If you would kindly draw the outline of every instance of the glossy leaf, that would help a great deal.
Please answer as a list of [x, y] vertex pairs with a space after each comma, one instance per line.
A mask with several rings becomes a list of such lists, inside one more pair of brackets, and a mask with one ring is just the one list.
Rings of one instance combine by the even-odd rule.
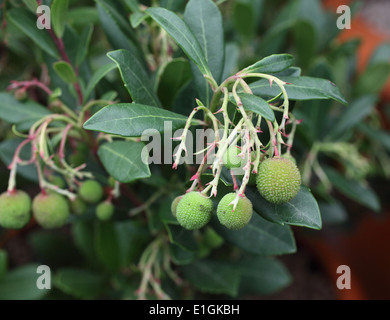
[[152, 83], [148, 75], [140, 61], [130, 51], [124, 50], [118, 50], [107, 53], [107, 56], [117, 64], [119, 70], [125, 86], [134, 102], [158, 107], [162, 106], [153, 88]]
[[38, 289], [37, 284], [37, 279], [39, 276], [37, 269], [38, 265], [34, 264], [27, 264], [8, 272], [5, 276], [0, 279], [0, 300], [34, 300], [43, 298], [48, 292], [48, 290], [44, 290]]
[[147, 130], [154, 129], [161, 133], [165, 131], [164, 124], [165, 121], [171, 121], [173, 131], [185, 125], [187, 118], [181, 115], [159, 108], [152, 107], [134, 103], [130, 104], [122, 103], [124, 104], [116, 104], [107, 106], [96, 113], [88, 120], [84, 124], [84, 129], [91, 130], [100, 131], [117, 135], [131, 137], [139, 137]]
[[149, 168], [147, 154], [141, 152], [145, 146], [143, 143], [131, 141], [115, 141], [113, 142], [104, 144], [99, 148], [98, 153], [99, 157], [108, 173], [119, 182], [128, 183], [135, 180], [150, 177], [151, 174]]
[[104, 277], [100, 274], [94, 272], [90, 270], [86, 270], [73, 268], [63, 268], [58, 270], [55, 274], [53, 281], [54, 286], [61, 290], [63, 292], [76, 298], [83, 299], [93, 299], [99, 296], [103, 291], [106, 283]]
[[[336, 85], [329, 81], [329, 80], [304, 76], [300, 77], [294, 77], [289, 76], [285, 77], [281, 77], [280, 80], [287, 82], [286, 88], [289, 99], [293, 100], [332, 99], [343, 104], [347, 104], [347, 102], [336, 86]], [[260, 80], [251, 84], [250, 86], [254, 94], [257, 95], [267, 97], [273, 97], [278, 95], [281, 91], [276, 83], [272, 83], [271, 87], [268, 80]]]
[[83, 30], [80, 36], [80, 38], [77, 51], [76, 60], [76, 65], [79, 66], [85, 59], [87, 55], [93, 31], [93, 29], [92, 25], [87, 25]]
[[65, 28], [65, 24], [67, 17], [67, 13], [69, 4], [69, 0], [53, 0], [52, 4], [51, 5], [51, 19], [52, 27], [55, 33], [58, 38], [62, 38]]
[[174, 244], [185, 250], [191, 251], [195, 251], [198, 249], [198, 245], [194, 236], [194, 235], [193, 231], [190, 231], [177, 224], [169, 223], [165, 223], [165, 226], [169, 236], [170, 241]]
[[32, 14], [28, 10], [20, 8], [12, 8], [8, 13], [8, 17], [10, 21], [14, 24], [25, 34], [39, 47], [51, 56], [55, 58], [59, 58], [59, 53], [53, 41], [46, 30], [41, 30], [36, 27], [37, 19], [36, 15]]
[[[265, 100], [257, 96], [251, 94], [243, 93], [239, 93], [238, 95], [241, 100], [244, 109], [247, 111], [253, 112], [263, 117], [268, 120], [273, 121], [271, 122], [275, 121], [275, 116], [273, 111]], [[236, 104], [236, 102], [234, 98], [229, 99], [234, 103]]]
[[232, 244], [237, 246], [248, 252], [263, 255], [277, 255], [290, 253], [294, 253], [296, 250], [295, 241], [291, 230], [289, 226], [283, 226], [267, 221], [254, 212], [254, 213], [250, 222], [247, 226], [240, 230], [234, 231], [228, 229], [220, 224], [217, 218], [214, 216], [212, 220], [212, 224], [215, 230], [226, 240]]
[[60, 78], [67, 83], [72, 84], [77, 82], [77, 77], [75, 72], [72, 66], [68, 63], [64, 61], [59, 61], [54, 64], [54, 69]]
[[255, 73], [277, 73], [285, 70], [293, 65], [295, 60], [293, 56], [288, 54], [274, 54], [264, 58], [250, 66], [244, 69], [246, 74], [248, 72]]
[[195, 286], [198, 289], [202, 292], [217, 294], [226, 294], [232, 297], [237, 297], [241, 273], [238, 267], [228, 263], [220, 261], [206, 260], [200, 260], [188, 265], [182, 266], [181, 269], [184, 275], [185, 279]]
[[199, 43], [185, 22], [174, 13], [164, 8], [150, 8], [145, 11], [159, 24], [159, 25], [167, 31], [167, 32], [176, 42], [186, 54], [199, 68], [202, 74], [212, 75], [210, 70], [205, 56], [201, 47]]
[[328, 167], [323, 169], [334, 187], [340, 192], [351, 199], [372, 210], [376, 212], [379, 212], [381, 208], [381, 205], [378, 197], [374, 191], [368, 186], [355, 180], [349, 179], [341, 174], [335, 170]]
[[277, 223], [282, 225], [286, 224], [310, 228], [319, 230], [322, 226], [321, 216], [317, 202], [307, 187], [302, 186], [297, 196], [289, 202], [282, 204], [274, 204], [267, 201], [261, 196], [255, 188], [247, 188], [246, 195], [252, 202], [255, 211], [264, 218], [272, 222]]
[[109, 63], [102, 66], [94, 72], [92, 76], [89, 81], [84, 93], [85, 99], [87, 99], [90, 95], [96, 86], [110, 71], [111, 71], [118, 67], [113, 63]]

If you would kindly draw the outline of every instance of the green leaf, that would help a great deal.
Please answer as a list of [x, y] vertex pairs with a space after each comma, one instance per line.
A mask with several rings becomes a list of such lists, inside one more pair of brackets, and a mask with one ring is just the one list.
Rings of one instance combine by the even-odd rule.
[[343, 136], [348, 130], [352, 128], [363, 120], [366, 116], [370, 114], [375, 106], [377, 99], [376, 95], [365, 95], [352, 102], [345, 111], [338, 117], [337, 121], [333, 124], [328, 136], [331, 139], [337, 139]]
[[173, 131], [181, 127], [184, 127], [187, 120], [187, 117], [159, 108], [132, 103], [133, 104], [123, 103], [121, 104], [115, 104], [107, 106], [96, 113], [84, 124], [84, 128], [88, 130], [102, 131], [103, 132], [122, 136], [133, 137], [139, 137], [147, 130], [154, 129], [161, 133], [165, 131], [164, 124], [165, 121], [171, 121]]
[[36, 14], [38, 6], [37, 2], [35, 1], [37, 0], [22, 0], [23, 2], [26, 6], [32, 13]]
[[295, 47], [297, 51], [298, 63], [301, 67], [308, 67], [312, 61], [315, 56], [317, 45], [317, 36], [316, 31], [314, 27], [310, 22], [303, 20], [298, 20], [294, 26], [293, 32], [294, 36], [295, 43]]
[[117, 235], [114, 223], [111, 221], [104, 222], [96, 221], [94, 233], [94, 246], [96, 255], [100, 263], [108, 270], [112, 272], [117, 271], [120, 267], [120, 253], [118, 245], [118, 235]]
[[99, 157], [108, 173], [119, 182], [128, 183], [136, 180], [150, 177], [151, 175], [148, 164], [148, 154], [142, 152], [145, 146], [143, 143], [131, 141], [115, 141], [115, 142], [103, 144], [98, 150]]
[[62, 38], [64, 32], [66, 19], [67, 19], [67, 13], [69, 4], [69, 0], [53, 0], [52, 4], [51, 5], [51, 20], [52, 26], [56, 35], [58, 38]]
[[292, 253], [296, 252], [296, 246], [292, 231], [289, 226], [283, 226], [267, 221], [255, 213], [254, 213], [250, 222], [247, 226], [240, 230], [234, 231], [228, 229], [221, 225], [215, 215], [212, 219], [212, 224], [214, 228], [224, 239], [248, 252], [261, 255], [278, 255]]
[[158, 81], [158, 88], [157, 90], [159, 98], [163, 105], [163, 106], [170, 107], [181, 88], [182, 88], [192, 79], [191, 70], [188, 60], [181, 58], [177, 58], [170, 61], [164, 66]]
[[170, 241], [174, 244], [185, 250], [191, 251], [195, 251], [198, 249], [198, 245], [194, 236], [194, 235], [193, 231], [190, 231], [185, 229], [179, 225], [177, 224], [165, 223], [165, 226], [169, 236]]
[[145, 104], [157, 107], [162, 106], [156, 95], [153, 89], [152, 83], [142, 64], [138, 60], [130, 51], [124, 50], [117, 50], [117, 51], [108, 52], [107, 56], [116, 63], [118, 67], [125, 86], [134, 102], [142, 104]]
[[293, 279], [290, 273], [282, 263], [273, 258], [262, 257], [254, 255], [246, 255], [237, 262], [237, 266], [240, 270], [242, 275], [240, 285], [240, 292], [244, 294], [269, 295], [280, 291], [290, 285]]
[[15, 25], [26, 35], [39, 47], [54, 58], [59, 58], [59, 53], [53, 41], [45, 29], [42, 30], [38, 29], [36, 24], [37, 20], [36, 15], [32, 14], [28, 10], [20, 8], [12, 8], [8, 13], [8, 17], [11, 22]]
[[232, 297], [237, 297], [240, 279], [240, 272], [239, 268], [226, 262], [207, 260], [200, 261], [195, 261], [194, 263], [180, 267], [186, 279], [199, 290], [206, 293], [219, 294], [226, 294]]
[[72, 235], [75, 244], [79, 251], [83, 253], [86, 258], [93, 263], [97, 261], [94, 248], [94, 226], [88, 221], [79, 220], [72, 223], [71, 228]]
[[347, 221], [348, 217], [348, 214], [341, 202], [333, 200], [329, 202], [321, 201], [318, 202], [321, 213], [323, 219], [324, 225], [330, 225], [341, 224]]
[[104, 293], [105, 285], [105, 279], [101, 275], [90, 270], [86, 270], [73, 268], [62, 268], [57, 271], [54, 277], [53, 281], [53, 285], [65, 293], [70, 295], [76, 298], [83, 299], [92, 299], [97, 298], [100, 294]]
[[[287, 91], [290, 100], [299, 100], [332, 99], [343, 104], [347, 104], [347, 102], [336, 86], [328, 80], [317, 78], [303, 76], [301, 77], [296, 77], [286, 76], [279, 79], [288, 83], [285, 87]], [[255, 95], [267, 97], [273, 97], [279, 95], [281, 91], [277, 84], [273, 83], [271, 87], [268, 80], [260, 80], [251, 84], [250, 87]]]
[[381, 62], [371, 65], [369, 65], [359, 77], [357, 80], [355, 85], [353, 89], [354, 94], [357, 95], [376, 94], [380, 92], [384, 87], [389, 77], [390, 73], [390, 64], [387, 62]]
[[80, 26], [92, 24], [96, 24], [98, 22], [99, 18], [98, 13], [96, 7], [76, 7], [74, 8], [70, 8], [67, 15], [67, 20], [70, 25], [75, 26]]
[[207, 75], [211, 76], [212, 75], [202, 49], [199, 43], [185, 22], [181, 19], [174, 13], [166, 9], [162, 8], [148, 8], [146, 11], [159, 25], [167, 31], [167, 32], [176, 42], [191, 60], [198, 66], [201, 73]]
[[6, 274], [8, 267], [8, 255], [6, 250], [0, 249], [0, 279]]
[[68, 63], [64, 61], [59, 61], [53, 64], [54, 69], [60, 78], [64, 81], [69, 84], [72, 84], [77, 82], [77, 77], [75, 72], [72, 66]]
[[267, 201], [253, 188], [247, 188], [246, 193], [247, 197], [251, 200], [255, 211], [264, 218], [274, 223], [277, 223], [282, 225], [286, 224], [310, 228], [318, 230], [322, 228], [322, 223], [321, 216], [317, 202], [307, 187], [302, 186], [297, 196], [289, 202], [282, 204], [274, 204]]
[[93, 26], [91, 25], [87, 25], [83, 30], [80, 36], [80, 40], [79, 40], [76, 58], [76, 65], [79, 66], [85, 59], [87, 55], [89, 46], [91, 39], [93, 31]]
[[[224, 64], [224, 55], [225, 51], [224, 42], [224, 33], [221, 13], [212, 0], [190, 0], [186, 6], [184, 14], [184, 20], [200, 45], [207, 63], [213, 76], [217, 83], [221, 81]], [[197, 67], [192, 63], [191, 67], [192, 67], [195, 82], [197, 86], [201, 101], [209, 102], [211, 98], [212, 92], [210, 87], [207, 81]]]
[[390, 133], [386, 131], [377, 129], [363, 123], [361, 123], [357, 125], [358, 130], [360, 131], [369, 137], [372, 141], [377, 142], [378, 142], [383, 145], [383, 147], [387, 149], [390, 153]]
[[118, 67], [113, 63], [109, 63], [102, 66], [94, 72], [88, 83], [88, 84], [84, 92], [84, 102], [86, 102], [88, 98], [96, 86], [110, 71], [111, 71]]
[[[244, 109], [247, 111], [253, 112], [263, 117], [268, 120], [273, 121], [271, 122], [275, 121], [275, 116], [273, 111], [265, 100], [257, 96], [251, 94], [243, 93], [239, 93], [238, 95], [241, 100]], [[235, 104], [236, 104], [236, 100], [232, 97], [230, 100]]]
[[261, 7], [263, 0], [252, 1], [254, 0], [249, 1], [245, 0], [239, 0], [234, 2], [232, 11], [233, 15], [233, 19], [235, 30], [247, 40], [250, 40], [256, 32], [256, 27], [258, 26], [259, 18], [257, 13], [262, 11]]
[[376, 212], [379, 212], [381, 208], [381, 205], [378, 197], [372, 189], [367, 185], [355, 180], [349, 179], [330, 167], [323, 167], [324, 171], [335, 188], [340, 192], [349, 198], [366, 207]]
[[294, 65], [295, 60], [293, 56], [288, 54], [274, 54], [264, 58], [253, 64], [244, 69], [245, 73], [249, 72], [254, 73], [277, 73], [285, 70]]
[[196, 252], [186, 250], [179, 246], [172, 243], [171, 243], [169, 247], [172, 261], [177, 265], [185, 265], [193, 262], [197, 257], [197, 256]]
[[7, 122], [11, 124], [16, 124], [21, 122], [30, 121], [34, 122], [51, 113], [49, 110], [34, 101], [20, 102], [14, 98], [12, 94], [8, 93], [0, 93], [0, 118]]
[[38, 265], [34, 264], [28, 264], [8, 272], [5, 276], [0, 279], [0, 300], [34, 300], [43, 298], [48, 292], [48, 290], [42, 290], [38, 289], [37, 284], [37, 279], [41, 275], [37, 273], [37, 269]]

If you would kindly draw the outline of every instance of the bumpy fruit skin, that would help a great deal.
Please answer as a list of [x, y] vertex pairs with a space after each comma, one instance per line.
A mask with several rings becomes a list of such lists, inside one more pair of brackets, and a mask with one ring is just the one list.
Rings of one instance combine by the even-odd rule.
[[105, 201], [105, 202], [100, 203], [96, 208], [96, 216], [97, 216], [99, 220], [104, 221], [111, 219], [111, 218], [114, 213], [114, 205], [110, 202]]
[[224, 196], [220, 201], [217, 208], [217, 215], [220, 223], [229, 229], [234, 230], [238, 230], [244, 228], [250, 221], [252, 217], [253, 211], [253, 207], [251, 202], [248, 198], [244, 197], [240, 197], [236, 206], [235, 210], [233, 212], [233, 204], [229, 205], [237, 196], [237, 193], [229, 193]]
[[45, 194], [41, 193], [34, 198], [32, 205], [33, 214], [35, 219], [40, 226], [45, 229], [49, 229], [58, 228], [64, 226], [70, 214], [69, 205], [67, 199], [61, 195], [56, 193], [49, 193]]
[[272, 203], [279, 204], [287, 202], [293, 199], [299, 193], [301, 182], [301, 177], [299, 169], [291, 160], [283, 158], [268, 158], [260, 164], [257, 177], [257, 187], [261, 195], [268, 201]]
[[194, 230], [199, 229], [203, 227], [210, 221], [213, 209], [213, 204], [212, 200], [198, 192], [190, 192], [185, 194], [179, 202], [176, 208], [176, 217], [180, 225], [186, 229], [190, 230]]
[[172, 202], [171, 207], [171, 211], [173, 216], [176, 217], [176, 214], [177, 206], [179, 202], [182, 198], [184, 196], [179, 196], [175, 198]]
[[31, 199], [28, 194], [23, 191], [19, 190], [11, 193], [5, 192], [0, 196], [0, 226], [9, 229], [20, 229], [24, 227], [30, 221], [31, 217]]
[[70, 208], [72, 213], [76, 215], [83, 215], [87, 210], [87, 205], [80, 197], [76, 197], [76, 199], [72, 201], [70, 201]]
[[102, 199], [103, 195], [103, 189], [100, 183], [94, 180], [88, 180], [84, 182], [80, 185], [79, 191], [79, 195], [81, 199], [88, 203], [97, 203]]

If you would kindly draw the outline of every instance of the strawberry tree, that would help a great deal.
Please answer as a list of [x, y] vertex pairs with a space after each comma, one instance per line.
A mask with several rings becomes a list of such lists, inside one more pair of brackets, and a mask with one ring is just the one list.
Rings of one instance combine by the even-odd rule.
[[[4, 235], [9, 228], [31, 233], [35, 249], [51, 264], [55, 272], [53, 282], [55, 290], [76, 298], [99, 298], [161, 299], [193, 297], [209, 294], [236, 297], [240, 294], [274, 292], [290, 284], [290, 274], [273, 256], [297, 252], [292, 226], [321, 230], [322, 220], [317, 200], [311, 191], [311, 175], [313, 171], [323, 177], [317, 162], [318, 149], [313, 148], [302, 169], [294, 157], [297, 143], [300, 152], [302, 144], [296, 134], [304, 124], [298, 102], [307, 102], [332, 101], [340, 111], [347, 102], [335, 84], [325, 78], [302, 75], [301, 60], [288, 53], [268, 52], [243, 65], [227, 39], [224, 16], [231, 1], [192, 0], [188, 1], [120, 1], [95, 0], [95, 6], [70, 4], [66, 0], [24, 1], [27, 7], [6, 3], [3, 19], [7, 25], [2, 35], [10, 52], [24, 56], [19, 47], [30, 45], [34, 68], [8, 80], [6, 90], [0, 93], [0, 115], [10, 137], [0, 144], [0, 156], [8, 168], [8, 182], [0, 199], [0, 222]], [[51, 5], [53, 29], [36, 29], [37, 5]], [[65, 240], [48, 229], [70, 230], [71, 236]], [[48, 257], [49, 247], [67, 252], [61, 257]], [[245, 46], [248, 35], [243, 24], [232, 29], [243, 36]], [[31, 290], [34, 299], [48, 293]], [[25, 197], [18, 207], [12, 198]], [[66, 264], [67, 253], [74, 264]], [[335, 152], [335, 145], [330, 143], [329, 150]], [[323, 151], [327, 144], [316, 144]], [[245, 3], [232, 1], [239, 7]]]

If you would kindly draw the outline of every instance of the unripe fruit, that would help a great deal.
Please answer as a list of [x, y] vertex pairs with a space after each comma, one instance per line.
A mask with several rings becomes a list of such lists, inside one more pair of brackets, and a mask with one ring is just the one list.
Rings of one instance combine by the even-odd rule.
[[80, 185], [79, 191], [79, 195], [81, 199], [88, 203], [96, 203], [100, 201], [103, 196], [103, 189], [100, 183], [94, 180], [88, 180], [84, 182]]
[[70, 201], [70, 206], [72, 213], [76, 215], [80, 215], [84, 214], [87, 210], [87, 205], [80, 197], [76, 197], [76, 199], [72, 201]]
[[20, 229], [24, 227], [30, 221], [31, 217], [31, 199], [28, 194], [23, 191], [16, 191], [11, 193], [5, 192], [0, 196], [0, 225], [5, 228], [10, 229]]
[[62, 189], [64, 189], [66, 187], [66, 183], [65, 182], [61, 177], [57, 176], [50, 176], [49, 178], [48, 176], [48, 181], [52, 184], [57, 186]]
[[184, 196], [179, 196], [175, 198], [172, 202], [171, 207], [171, 211], [173, 216], [176, 217], [176, 214], [177, 206], [179, 202], [182, 198]]
[[199, 192], [193, 192], [188, 193], [184, 195], [177, 205], [176, 210], [176, 217], [180, 225], [186, 229], [191, 230], [199, 229], [206, 225], [210, 220], [213, 209], [213, 201]]
[[301, 177], [299, 169], [294, 163], [294, 162], [288, 159], [276, 157], [277, 158], [270, 158], [265, 160], [260, 164], [257, 177], [257, 187], [261, 195], [268, 201], [277, 204], [285, 203], [293, 199], [299, 193], [301, 182]]
[[114, 213], [114, 205], [110, 202], [105, 201], [105, 202], [100, 203], [96, 208], [96, 216], [97, 216], [99, 220], [105, 221], [110, 219]]
[[34, 199], [32, 204], [33, 214], [35, 219], [40, 226], [46, 229], [50, 229], [57, 228], [64, 226], [70, 214], [69, 205], [67, 199], [61, 195], [57, 193], [45, 193], [47, 194], [39, 193]]
[[238, 201], [234, 211], [233, 210], [234, 205], [230, 203], [237, 197], [237, 193], [229, 193], [224, 196], [220, 201], [217, 208], [217, 215], [219, 220], [221, 224], [228, 228], [232, 230], [237, 230], [241, 229], [247, 225], [250, 221], [252, 217], [253, 209], [251, 201], [245, 197], [240, 197]]

